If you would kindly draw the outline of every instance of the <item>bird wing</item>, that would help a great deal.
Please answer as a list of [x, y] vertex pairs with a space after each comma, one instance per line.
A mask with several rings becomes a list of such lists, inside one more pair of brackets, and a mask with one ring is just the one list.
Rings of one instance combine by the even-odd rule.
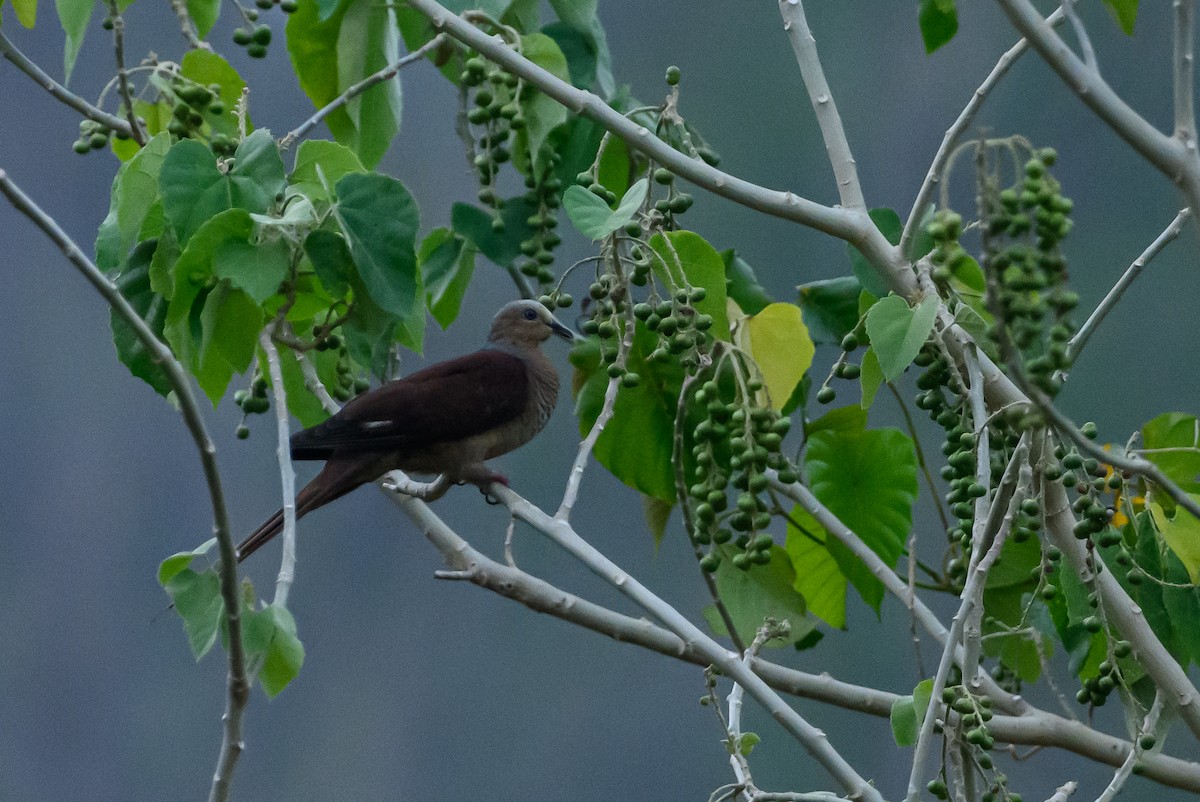
[[339, 454], [416, 450], [435, 443], [455, 441], [493, 429], [518, 417], [528, 407], [529, 381], [526, 365], [519, 357], [499, 350], [486, 349], [433, 365], [356, 397], [335, 415], [319, 425], [296, 433], [291, 437], [291, 454], [294, 459], [328, 459], [335, 451]]

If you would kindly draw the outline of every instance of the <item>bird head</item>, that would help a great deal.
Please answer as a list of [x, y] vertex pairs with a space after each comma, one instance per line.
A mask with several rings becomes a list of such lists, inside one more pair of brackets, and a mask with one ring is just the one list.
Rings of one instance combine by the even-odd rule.
[[535, 347], [554, 334], [570, 341], [575, 338], [571, 331], [556, 320], [547, 308], [541, 303], [535, 300], [518, 300], [505, 305], [496, 315], [492, 323], [488, 342], [509, 344], [522, 347]]

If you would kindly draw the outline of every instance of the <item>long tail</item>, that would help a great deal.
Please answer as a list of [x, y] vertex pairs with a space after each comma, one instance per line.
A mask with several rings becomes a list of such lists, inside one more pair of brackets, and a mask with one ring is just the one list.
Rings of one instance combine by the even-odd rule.
[[[359, 466], [353, 461], [329, 461], [321, 472], [297, 494], [295, 503], [297, 520], [312, 511], [343, 496], [367, 481], [359, 478]], [[283, 509], [279, 509], [243, 541], [237, 549], [239, 563], [259, 549], [282, 531], [284, 523]]]

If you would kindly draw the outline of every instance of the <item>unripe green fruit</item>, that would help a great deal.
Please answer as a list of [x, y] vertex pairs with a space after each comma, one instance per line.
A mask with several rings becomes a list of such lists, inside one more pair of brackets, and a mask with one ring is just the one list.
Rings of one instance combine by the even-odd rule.
[[253, 35], [252, 31], [242, 28], [238, 28], [233, 31], [232, 38], [235, 44], [242, 46], [248, 46], [253, 40]]
[[833, 401], [837, 395], [835, 391], [831, 386], [826, 385], [819, 390], [816, 396], [817, 403], [827, 404]]
[[244, 424], [239, 424], [235, 430], [235, 436], [239, 439], [247, 439], [251, 433], [249, 427]]
[[257, 42], [255, 42], [247, 46], [246, 53], [252, 58], [264, 58], [267, 54], [268, 50], [266, 46]]
[[676, 66], [672, 65], [667, 68], [665, 76], [665, 80], [669, 86], [676, 86], [679, 82], [681, 78], [681, 70]]
[[654, 171], [653, 176], [654, 182], [665, 185], [672, 183], [675, 177], [673, 173], [668, 169], [663, 167], [659, 167]]

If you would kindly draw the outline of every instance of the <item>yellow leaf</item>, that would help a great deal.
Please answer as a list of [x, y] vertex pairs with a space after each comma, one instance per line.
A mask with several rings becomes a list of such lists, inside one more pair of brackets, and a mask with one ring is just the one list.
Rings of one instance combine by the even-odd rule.
[[803, 322], [800, 307], [787, 303], [772, 303], [749, 319], [747, 326], [749, 335], [750, 351], [761, 372], [771, 406], [777, 409], [786, 404], [795, 388], [812, 363], [815, 347]]
[[[1184, 509], [1177, 508], [1175, 518], [1168, 518], [1162, 507], [1156, 503], [1151, 503], [1149, 507], [1155, 524], [1169, 548], [1174, 552], [1186, 569], [1193, 583], [1200, 582], [1200, 522]], [[1200, 501], [1200, 496], [1189, 494], [1194, 499]]]

